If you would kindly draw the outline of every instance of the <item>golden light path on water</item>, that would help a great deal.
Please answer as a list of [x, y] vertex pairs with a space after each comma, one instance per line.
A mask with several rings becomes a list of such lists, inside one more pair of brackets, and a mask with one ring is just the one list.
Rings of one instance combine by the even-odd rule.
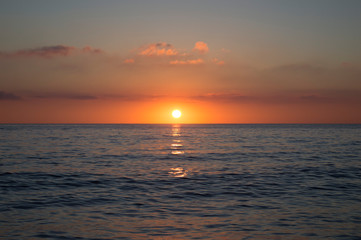
[[[180, 140], [181, 134], [181, 130], [180, 125], [177, 124], [172, 126], [172, 142], [170, 146], [171, 148], [171, 154], [174, 155], [182, 155], [185, 153], [184, 150], [182, 142], [181, 138]], [[188, 172], [188, 170], [178, 166], [179, 167], [170, 168], [169, 174], [174, 177], [183, 177], [187, 176]]]

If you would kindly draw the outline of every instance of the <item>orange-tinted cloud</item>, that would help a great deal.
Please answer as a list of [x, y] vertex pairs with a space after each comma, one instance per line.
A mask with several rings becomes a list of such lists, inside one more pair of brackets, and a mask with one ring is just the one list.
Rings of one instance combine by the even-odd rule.
[[194, 65], [203, 64], [204, 62], [204, 60], [202, 59], [196, 59], [192, 60], [178, 60], [170, 61], [170, 64], [173, 65]]
[[140, 50], [139, 55], [148, 56], [174, 56], [179, 54], [177, 50], [170, 44], [163, 42], [159, 43], [156, 43], [150, 44]]
[[207, 43], [201, 41], [197, 41], [199, 42], [196, 42], [194, 47], [193, 50], [194, 51], [202, 54], [206, 54], [209, 50]]
[[131, 64], [135, 63], [135, 60], [130, 58], [128, 59], [126, 59], [122, 62], [126, 64]]

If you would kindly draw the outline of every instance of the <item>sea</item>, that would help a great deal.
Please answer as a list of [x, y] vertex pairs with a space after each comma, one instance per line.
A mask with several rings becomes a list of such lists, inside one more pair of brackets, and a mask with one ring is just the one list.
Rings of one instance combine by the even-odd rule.
[[0, 124], [0, 239], [74, 239], [78, 240], [113, 239], [344, 239], [361, 239], [361, 125], [311, 124], [177, 124], [170, 125], [138, 124]]

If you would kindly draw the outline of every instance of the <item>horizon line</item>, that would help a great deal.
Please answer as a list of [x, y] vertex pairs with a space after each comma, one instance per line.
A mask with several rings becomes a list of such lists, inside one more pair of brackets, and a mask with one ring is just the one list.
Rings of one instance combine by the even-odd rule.
[[31, 123], [33, 122], [25, 123], [12, 123], [8, 122], [10, 123], [0, 123], [0, 125], [361, 125], [361, 122], [350, 123], [346, 123], [342, 122], [338, 123], [326, 122], [322, 123], [299, 123], [295, 122], [287, 123], [266, 123], [268, 122], [262, 123], [60, 123], [62, 122], [56, 123], [50, 123], [52, 122], [46, 123], [35, 123], [37, 122]]

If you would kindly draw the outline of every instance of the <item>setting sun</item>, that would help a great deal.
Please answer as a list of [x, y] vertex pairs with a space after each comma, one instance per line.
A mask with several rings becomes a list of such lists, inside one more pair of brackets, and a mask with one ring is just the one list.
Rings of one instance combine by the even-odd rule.
[[175, 110], [172, 112], [172, 116], [175, 118], [178, 118], [182, 116], [180, 115], [182, 115], [180, 110]]

